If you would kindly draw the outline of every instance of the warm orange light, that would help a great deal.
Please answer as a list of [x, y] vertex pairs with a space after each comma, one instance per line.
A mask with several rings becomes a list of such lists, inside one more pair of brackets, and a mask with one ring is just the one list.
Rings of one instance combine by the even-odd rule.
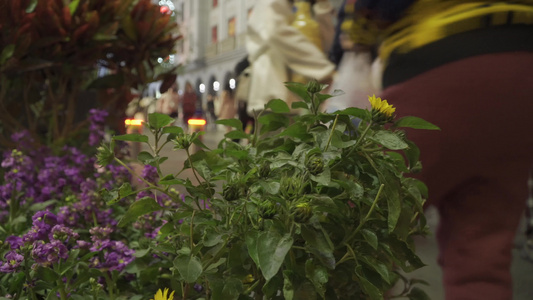
[[188, 122], [189, 125], [204, 125], [206, 124], [206, 120], [202, 119], [189, 119]]
[[132, 126], [141, 126], [143, 121], [144, 120], [136, 119], [126, 119], [125, 121], [125, 125]]

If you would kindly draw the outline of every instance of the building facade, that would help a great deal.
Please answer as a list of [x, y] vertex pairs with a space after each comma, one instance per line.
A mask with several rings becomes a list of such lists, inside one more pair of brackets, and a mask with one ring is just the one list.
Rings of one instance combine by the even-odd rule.
[[205, 102], [208, 94], [216, 96], [223, 90], [224, 86], [235, 87], [234, 68], [239, 61], [246, 57], [245, 42], [245, 34], [249, 15], [256, 0], [173, 0], [178, 17], [176, 17], [183, 39], [178, 42], [176, 53], [175, 62], [181, 66], [178, 75], [178, 85], [180, 90], [184, 89], [186, 82], [190, 82], [204, 101], [202, 103], [205, 108]]

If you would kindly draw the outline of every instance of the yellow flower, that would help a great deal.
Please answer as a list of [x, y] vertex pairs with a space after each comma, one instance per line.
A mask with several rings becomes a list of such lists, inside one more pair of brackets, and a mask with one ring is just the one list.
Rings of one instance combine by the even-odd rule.
[[389, 104], [388, 104], [387, 100], [383, 100], [380, 98], [373, 95], [374, 96], [369, 96], [369, 102], [371, 103], [373, 115], [373, 119], [378, 119], [381, 121], [389, 121], [391, 120], [396, 109], [396, 108]]
[[161, 289], [158, 290], [154, 297], [155, 298], [150, 300], [173, 300], [175, 291], [171, 291], [173, 292], [169, 295], [168, 294], [169, 289], [167, 288], [165, 288], [164, 291], [161, 291]]

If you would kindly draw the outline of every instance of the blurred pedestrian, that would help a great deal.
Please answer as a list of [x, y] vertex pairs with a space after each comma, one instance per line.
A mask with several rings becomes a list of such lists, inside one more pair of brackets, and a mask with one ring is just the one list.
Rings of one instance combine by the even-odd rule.
[[185, 90], [182, 99], [183, 122], [187, 127], [188, 125], [188, 120], [194, 117], [195, 113], [196, 113], [197, 95], [191, 83], [187, 81], [185, 86]]
[[[229, 82], [225, 82], [221, 95], [221, 99], [220, 110], [218, 118], [221, 119], [231, 119], [235, 118], [236, 114], [236, 110], [234, 94], [233, 89], [231, 89]], [[232, 127], [226, 126], [226, 132], [230, 132]]]
[[446, 299], [512, 299], [512, 281], [510, 271], [513, 242], [520, 219], [524, 212], [527, 189], [528, 171], [533, 162], [533, 136], [530, 132], [530, 112], [533, 108], [531, 97], [533, 91], [533, 0], [511, 2], [455, 0], [358, 0], [355, 5], [357, 18], [352, 27], [352, 38], [364, 48], [374, 42], [382, 41], [379, 52], [384, 65], [382, 97], [394, 104], [399, 116], [412, 115], [423, 118], [439, 126], [440, 132], [408, 131], [408, 137], [420, 147], [423, 170], [419, 177], [429, 186], [429, 202], [438, 208], [440, 220], [437, 236], [439, 247], [439, 262], [442, 268]]
[[377, 94], [380, 90], [380, 80], [375, 78], [381, 72], [375, 46], [371, 46], [367, 51], [356, 51], [357, 46], [351, 38], [348, 32], [354, 17], [354, 5], [357, 0], [344, 0], [339, 10], [337, 18], [337, 24], [334, 41], [329, 53], [329, 58], [337, 65], [337, 71], [333, 80], [330, 90], [341, 90], [345, 93], [329, 99], [324, 105], [324, 109], [329, 112], [333, 112], [351, 107], [366, 108], [370, 108], [370, 104], [368, 101], [368, 95]]
[[243, 131], [245, 131], [248, 126], [252, 127], [250, 132], [253, 132], [254, 122], [254, 118], [250, 116], [247, 112], [248, 101], [249, 97], [250, 85], [250, 64], [248, 60], [248, 56], [247, 56], [239, 61], [235, 67], [236, 85], [236, 89], [234, 95], [236, 102], [238, 119], [240, 120], [243, 126]]
[[156, 112], [166, 114], [173, 118], [177, 118], [178, 114], [179, 98], [177, 87], [177, 83], [175, 83], [164, 93], [163, 93], [156, 103]]
[[[250, 66], [250, 87], [247, 111], [252, 115], [254, 111], [262, 111], [266, 103], [272, 99], [278, 98], [288, 100], [290, 93], [283, 83], [291, 80], [289, 73], [293, 72], [309, 78], [316, 79], [322, 82], [329, 82], [334, 72], [335, 67], [328, 59], [324, 52], [316, 46], [303, 34], [291, 24], [294, 18], [291, 0], [257, 0], [253, 9], [248, 26], [246, 44]], [[316, 3], [314, 8], [331, 7], [327, 0], [321, 0]], [[327, 14], [331, 14], [331, 10], [324, 10]], [[316, 11], [314, 15], [319, 15], [322, 11]]]

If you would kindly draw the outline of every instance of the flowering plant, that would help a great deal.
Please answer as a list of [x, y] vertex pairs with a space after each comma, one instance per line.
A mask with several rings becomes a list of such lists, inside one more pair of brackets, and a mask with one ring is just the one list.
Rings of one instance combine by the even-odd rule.
[[[319, 112], [320, 105], [332, 95], [320, 94], [324, 87], [315, 82], [304, 84], [288, 83], [288, 88], [304, 100], [292, 104], [293, 109], [305, 109], [307, 113], [289, 118], [290, 109], [283, 100], [272, 99], [256, 117], [257, 128], [253, 134], [244, 133], [241, 122], [235, 119], [217, 121], [216, 123], [236, 128], [225, 136], [216, 149], [210, 151], [200, 140], [201, 133], [185, 134], [182, 129], [171, 125], [173, 119], [163, 114], [150, 114], [147, 126], [154, 138], [152, 144], [148, 135], [134, 134], [115, 136], [110, 145], [99, 147], [98, 162], [103, 165], [115, 162], [126, 165], [112, 150], [115, 141], [144, 142], [152, 151], [139, 153], [138, 160], [154, 169], [159, 177], [156, 181], [144, 180], [146, 189], [156, 193], [156, 198], [143, 198], [131, 204], [117, 225], [122, 228], [144, 216], [159, 212], [165, 223], [151, 239], [139, 242], [136, 257], [147, 266], [156, 263], [159, 269], [151, 274], [150, 283], [155, 287], [170, 287], [180, 299], [380, 299], [394, 297], [386, 293], [399, 281], [404, 280], [399, 271], [409, 272], [424, 265], [413, 250], [412, 236], [427, 233], [422, 207], [428, 192], [424, 183], [404, 175], [420, 169], [418, 147], [408, 139], [402, 128], [439, 129], [434, 125], [415, 117], [394, 118], [395, 108], [384, 100], [371, 96], [372, 111], [350, 108], [330, 114]], [[161, 156], [161, 148], [171, 143], [188, 158], [183, 169], [191, 169], [197, 182], [181, 178], [178, 174], [162, 174], [160, 166], [167, 158]], [[102, 191], [109, 203], [116, 203], [133, 192], [127, 184], [115, 189]], [[424, 299], [425, 294], [410, 282], [405, 281], [405, 289], [397, 297]], [[182, 198], [170, 191], [174, 185], [182, 185], [189, 194]], [[235, 138], [249, 141], [246, 145], [234, 142]], [[201, 149], [192, 154], [193, 145]], [[164, 204], [158, 197], [168, 199]]]
[[[112, 164], [103, 169], [95, 165], [95, 149], [90, 147], [87, 155], [74, 147], [65, 147], [56, 153], [48, 146], [35, 149], [30, 135], [26, 131], [13, 135], [13, 141], [19, 145], [18, 149], [5, 152], [1, 163], [0, 198], [0, 299], [97, 299], [103, 296], [110, 299], [127, 296], [138, 297], [133, 299], [143, 299], [137, 286], [131, 283], [135, 275], [127, 269], [133, 267], [136, 254], [133, 242], [155, 234], [158, 220], [137, 220], [131, 229], [118, 231], [116, 225], [126, 209], [137, 197], [150, 197], [150, 193], [145, 191], [143, 195], [137, 195], [113, 204], [107, 204], [98, 191], [130, 184], [131, 176], [126, 167]], [[103, 111], [92, 110], [89, 117], [91, 130], [89, 137], [89, 145], [99, 144], [104, 136], [104, 120], [107, 113]], [[154, 171], [150, 166], [143, 170], [143, 174], [149, 180]]]

